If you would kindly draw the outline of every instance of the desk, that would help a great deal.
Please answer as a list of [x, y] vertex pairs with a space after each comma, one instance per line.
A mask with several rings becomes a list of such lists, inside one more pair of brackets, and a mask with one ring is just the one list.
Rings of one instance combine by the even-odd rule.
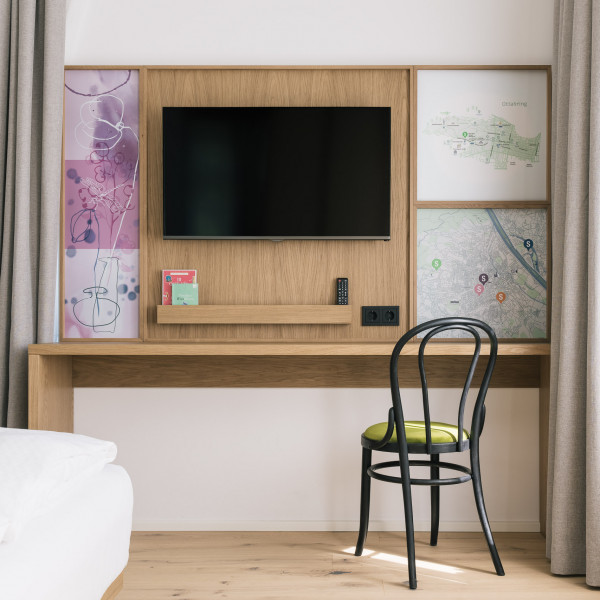
[[[73, 432], [73, 391], [75, 387], [384, 387], [389, 387], [389, 359], [394, 343], [303, 343], [251, 342], [185, 343], [70, 342], [53, 344], [34, 344], [29, 346], [29, 428]], [[548, 431], [549, 363], [550, 345], [545, 343], [501, 343], [491, 386], [499, 388], [539, 388], [540, 414], [540, 524], [545, 530]], [[462, 387], [473, 345], [468, 343], [440, 342], [426, 347], [428, 384], [432, 387]], [[419, 342], [406, 345], [400, 358], [399, 379], [401, 387], [420, 387], [417, 360]], [[489, 347], [483, 345], [482, 354], [489, 353]]]

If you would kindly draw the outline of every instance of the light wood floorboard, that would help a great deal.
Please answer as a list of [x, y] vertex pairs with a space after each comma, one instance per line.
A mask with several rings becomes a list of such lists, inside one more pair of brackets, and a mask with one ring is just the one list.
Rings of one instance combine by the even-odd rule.
[[[224, 598], [244, 600], [279, 599], [324, 599], [365, 600], [415, 595], [407, 586], [407, 569], [405, 563], [405, 539], [402, 533], [369, 533], [366, 548], [374, 552], [368, 556], [355, 557], [347, 551], [354, 546], [356, 534], [345, 532], [196, 532], [156, 533], [138, 532], [133, 534], [130, 561], [125, 573], [124, 588], [117, 600], [160, 600], [174, 598], [181, 600], [203, 600], [209, 598]], [[582, 577], [557, 577], [551, 575], [545, 555], [545, 541], [540, 534], [522, 533], [496, 534], [496, 541], [507, 575], [501, 578], [496, 575], [482, 534], [464, 533], [442, 533], [437, 547], [429, 547], [427, 533], [417, 533], [417, 546], [417, 563], [418, 598], [438, 600], [441, 594], [462, 600], [508, 598], [517, 600], [589, 598], [592, 592]]]

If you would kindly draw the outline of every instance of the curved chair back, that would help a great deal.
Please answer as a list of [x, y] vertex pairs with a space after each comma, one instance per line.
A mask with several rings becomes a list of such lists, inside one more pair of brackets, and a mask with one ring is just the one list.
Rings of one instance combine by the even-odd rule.
[[[430, 454], [442, 451], [465, 451], [470, 445], [469, 441], [464, 439], [463, 430], [465, 406], [467, 397], [481, 350], [481, 331], [489, 339], [490, 351], [486, 368], [473, 409], [470, 432], [470, 442], [477, 444], [485, 419], [485, 399], [496, 360], [498, 348], [497, 338], [493, 330], [488, 324], [476, 319], [461, 317], [451, 317], [432, 320], [421, 324], [408, 331], [396, 344], [392, 353], [390, 363], [390, 378], [392, 398], [398, 442], [406, 447], [405, 425], [398, 380], [398, 360], [403, 347], [414, 337], [424, 333], [419, 349], [418, 362], [421, 382], [426, 440], [426, 452]], [[424, 362], [425, 348], [428, 342], [437, 335], [448, 330], [458, 330], [468, 332], [476, 342], [458, 407], [458, 438], [456, 444], [449, 444], [447, 449], [437, 444], [435, 450], [432, 445], [431, 428], [428, 388]]]

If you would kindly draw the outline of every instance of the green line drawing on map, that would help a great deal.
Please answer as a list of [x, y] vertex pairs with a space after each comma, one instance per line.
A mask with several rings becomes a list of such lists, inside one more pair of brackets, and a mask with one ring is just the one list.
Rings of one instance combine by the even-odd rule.
[[541, 137], [541, 132], [533, 137], [526, 137], [519, 135], [514, 124], [501, 117], [494, 115], [484, 117], [477, 110], [475, 115], [456, 115], [445, 112], [430, 120], [423, 133], [445, 137], [444, 144], [448, 146], [453, 155], [459, 158], [473, 158], [500, 170], [507, 169], [510, 163], [521, 161], [530, 167], [539, 162], [539, 153]]

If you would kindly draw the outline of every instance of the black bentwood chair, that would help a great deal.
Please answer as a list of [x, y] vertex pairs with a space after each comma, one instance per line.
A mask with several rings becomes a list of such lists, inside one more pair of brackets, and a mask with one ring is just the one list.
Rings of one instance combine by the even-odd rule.
[[[495, 545], [485, 508], [481, 482], [479, 459], [479, 440], [485, 420], [485, 399], [497, 355], [498, 343], [494, 332], [489, 325], [479, 320], [458, 317], [437, 319], [419, 325], [407, 332], [397, 343], [391, 355], [390, 368], [392, 403], [388, 416], [388, 422], [371, 426], [362, 434], [361, 441], [363, 449], [362, 462], [360, 528], [355, 554], [359, 557], [363, 551], [368, 529], [371, 478], [402, 484], [406, 528], [409, 583], [411, 589], [417, 588], [411, 485], [431, 485], [431, 526], [430, 545], [437, 545], [439, 525], [439, 498], [440, 486], [457, 484], [472, 481], [478, 513], [497, 575], [505, 574]], [[425, 347], [432, 337], [449, 330], [460, 330], [468, 332], [474, 339], [475, 347], [458, 407], [458, 425], [431, 421], [424, 358]], [[398, 358], [405, 344], [419, 334], [423, 335], [419, 350], [418, 361], [422, 387], [424, 421], [405, 421], [403, 413], [398, 382]], [[485, 333], [490, 343], [490, 354], [476, 401], [473, 408], [470, 432], [463, 428], [465, 407], [467, 397], [481, 349], [481, 331]], [[469, 450], [471, 468], [439, 460], [439, 454], [462, 452]], [[372, 450], [399, 454], [399, 460], [372, 464]], [[411, 477], [410, 470], [411, 466], [430, 467], [430, 479], [418, 479]], [[464, 474], [457, 477], [440, 479], [439, 468], [456, 470]], [[400, 478], [380, 473], [381, 469], [400, 466]], [[430, 455], [431, 460], [409, 460], [410, 453]]]

